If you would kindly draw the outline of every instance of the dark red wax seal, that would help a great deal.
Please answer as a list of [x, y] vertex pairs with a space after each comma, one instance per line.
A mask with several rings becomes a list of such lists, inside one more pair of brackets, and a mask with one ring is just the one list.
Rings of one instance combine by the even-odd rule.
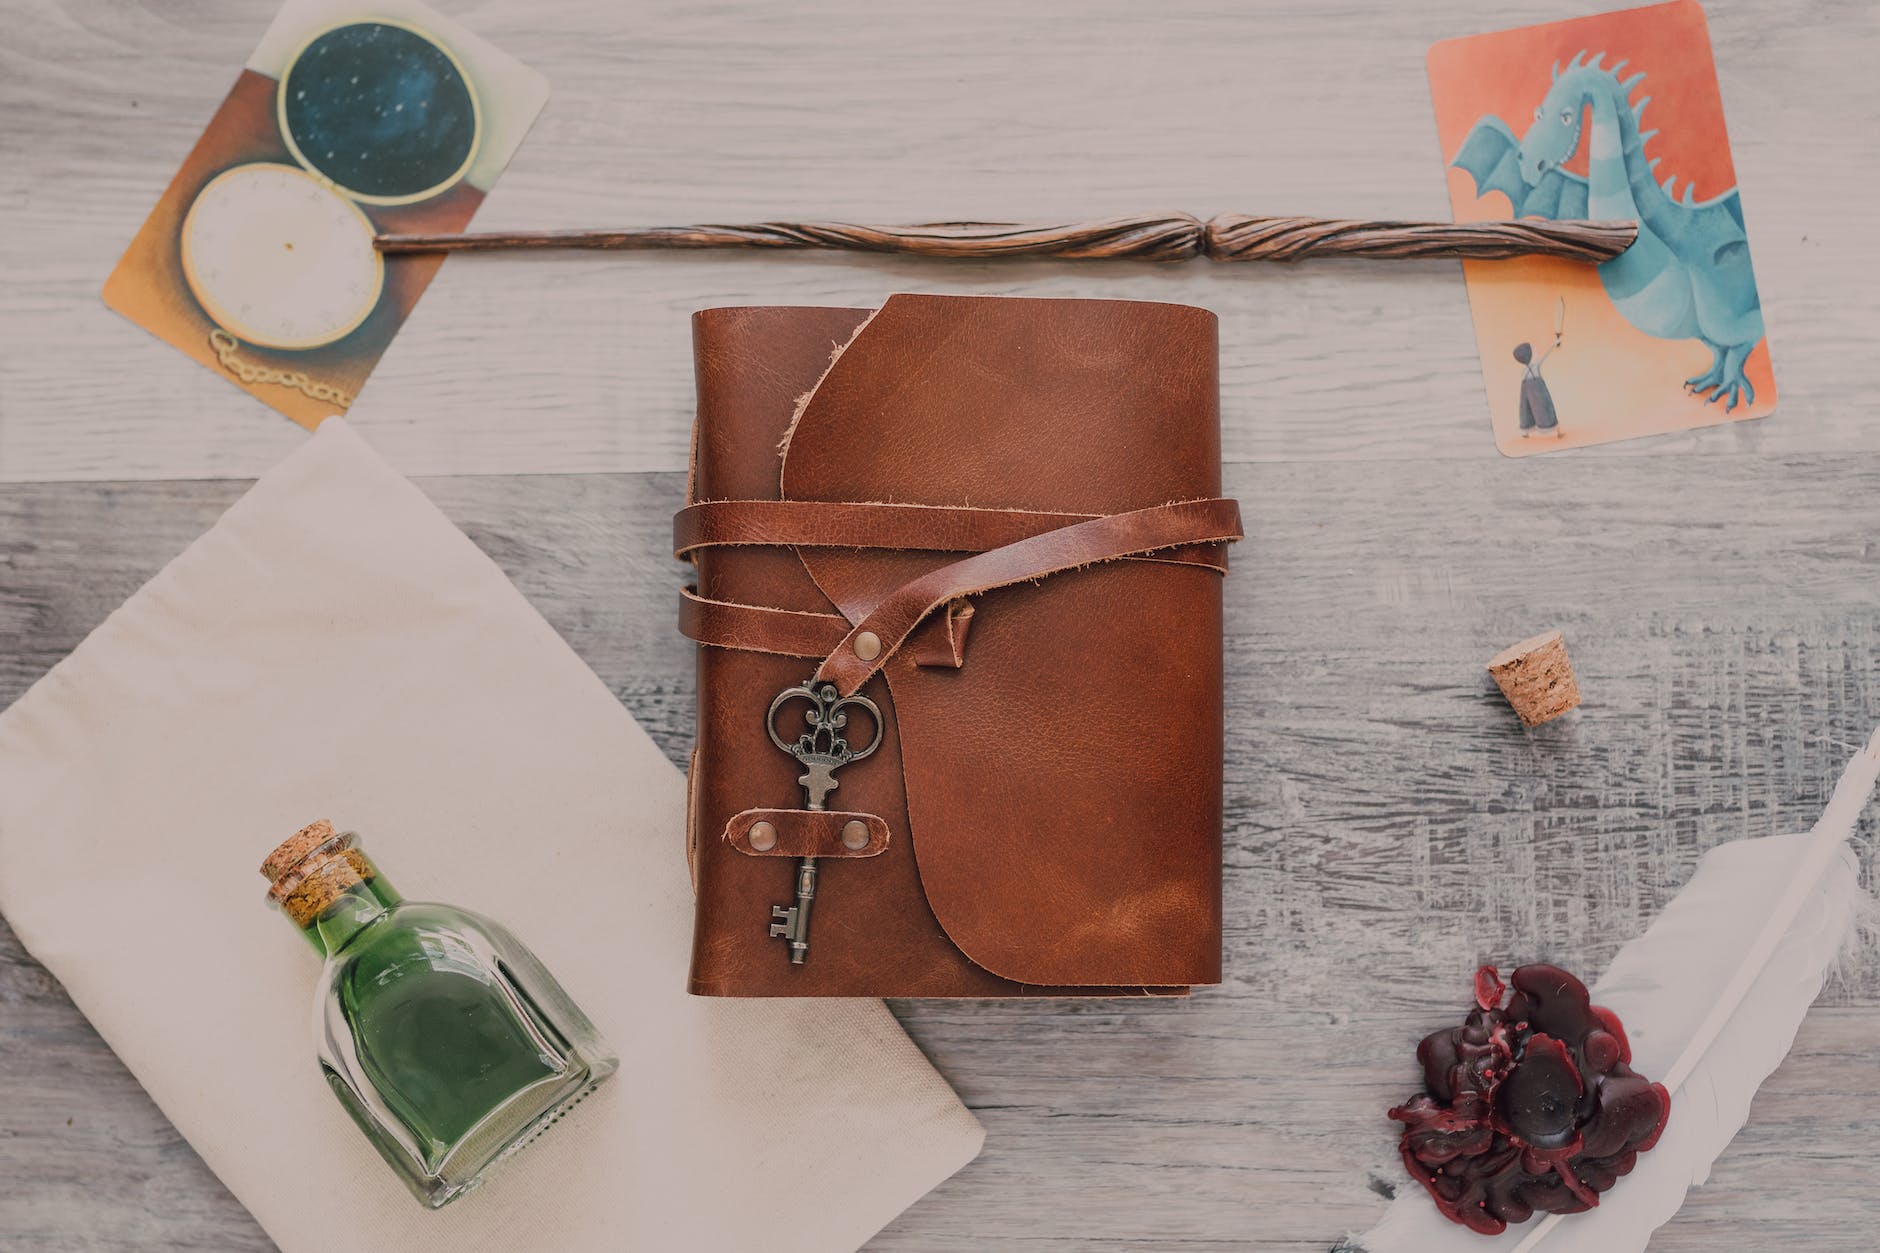
[[1461, 1026], [1433, 1032], [1417, 1048], [1427, 1090], [1388, 1114], [1405, 1125], [1400, 1147], [1406, 1168], [1429, 1192], [1443, 1215], [1480, 1233], [1497, 1234], [1539, 1212], [1574, 1213], [1587, 1210], [1657, 1142], [1670, 1113], [1669, 1093], [1630, 1069], [1630, 1043], [1613, 1012], [1590, 1004], [1587, 989], [1577, 978], [1555, 967], [1537, 964], [1515, 969], [1506, 988], [1492, 965], [1475, 974], [1475, 1006]]

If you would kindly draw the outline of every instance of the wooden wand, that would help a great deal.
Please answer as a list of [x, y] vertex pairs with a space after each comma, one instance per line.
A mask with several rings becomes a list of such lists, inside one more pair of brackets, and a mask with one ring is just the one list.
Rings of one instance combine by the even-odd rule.
[[1100, 222], [1045, 225], [960, 222], [901, 227], [885, 227], [826, 222], [447, 234], [388, 234], [375, 237], [375, 246], [385, 254], [528, 249], [660, 250], [722, 248], [843, 250], [951, 258], [1053, 257], [1177, 261], [1203, 256], [1220, 261], [1293, 261], [1326, 255], [1394, 259], [1444, 257], [1487, 259], [1542, 255], [1595, 264], [1618, 256], [1637, 238], [1635, 221], [1549, 221], [1533, 219], [1463, 223], [1427, 223], [1226, 215], [1205, 222], [1187, 215], [1129, 217]]

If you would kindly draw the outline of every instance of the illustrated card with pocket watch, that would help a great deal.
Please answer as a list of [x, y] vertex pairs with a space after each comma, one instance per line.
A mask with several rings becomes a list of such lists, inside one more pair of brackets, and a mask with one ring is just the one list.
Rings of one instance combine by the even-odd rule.
[[345, 411], [443, 260], [441, 256], [382, 257], [371, 244], [375, 232], [458, 231], [467, 225], [547, 99], [545, 78], [414, 0], [290, 0], [277, 15], [233, 87], [104, 285], [106, 304], [304, 426]]

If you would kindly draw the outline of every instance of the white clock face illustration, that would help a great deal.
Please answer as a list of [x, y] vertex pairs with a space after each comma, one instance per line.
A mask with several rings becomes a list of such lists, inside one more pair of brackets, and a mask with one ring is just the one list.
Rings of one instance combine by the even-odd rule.
[[335, 341], [358, 327], [376, 306], [383, 288], [383, 261], [373, 246], [374, 227], [355, 204], [303, 169], [282, 164], [258, 163], [232, 168], [208, 182], [190, 208], [181, 231], [181, 261], [188, 285], [214, 322], [241, 339], [259, 346], [291, 350], [317, 347]]

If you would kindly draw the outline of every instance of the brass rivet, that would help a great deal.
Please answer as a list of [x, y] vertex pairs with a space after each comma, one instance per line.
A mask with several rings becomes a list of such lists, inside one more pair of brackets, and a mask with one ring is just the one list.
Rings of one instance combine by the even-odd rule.
[[841, 843], [850, 850], [859, 850], [867, 846], [869, 839], [868, 825], [860, 820], [850, 820], [841, 829]]
[[871, 661], [878, 657], [881, 651], [881, 640], [875, 632], [864, 631], [855, 637], [853, 644], [854, 653], [860, 660]]
[[761, 852], [774, 848], [777, 842], [777, 832], [774, 824], [768, 821], [757, 821], [749, 830], [748, 839], [752, 848]]

